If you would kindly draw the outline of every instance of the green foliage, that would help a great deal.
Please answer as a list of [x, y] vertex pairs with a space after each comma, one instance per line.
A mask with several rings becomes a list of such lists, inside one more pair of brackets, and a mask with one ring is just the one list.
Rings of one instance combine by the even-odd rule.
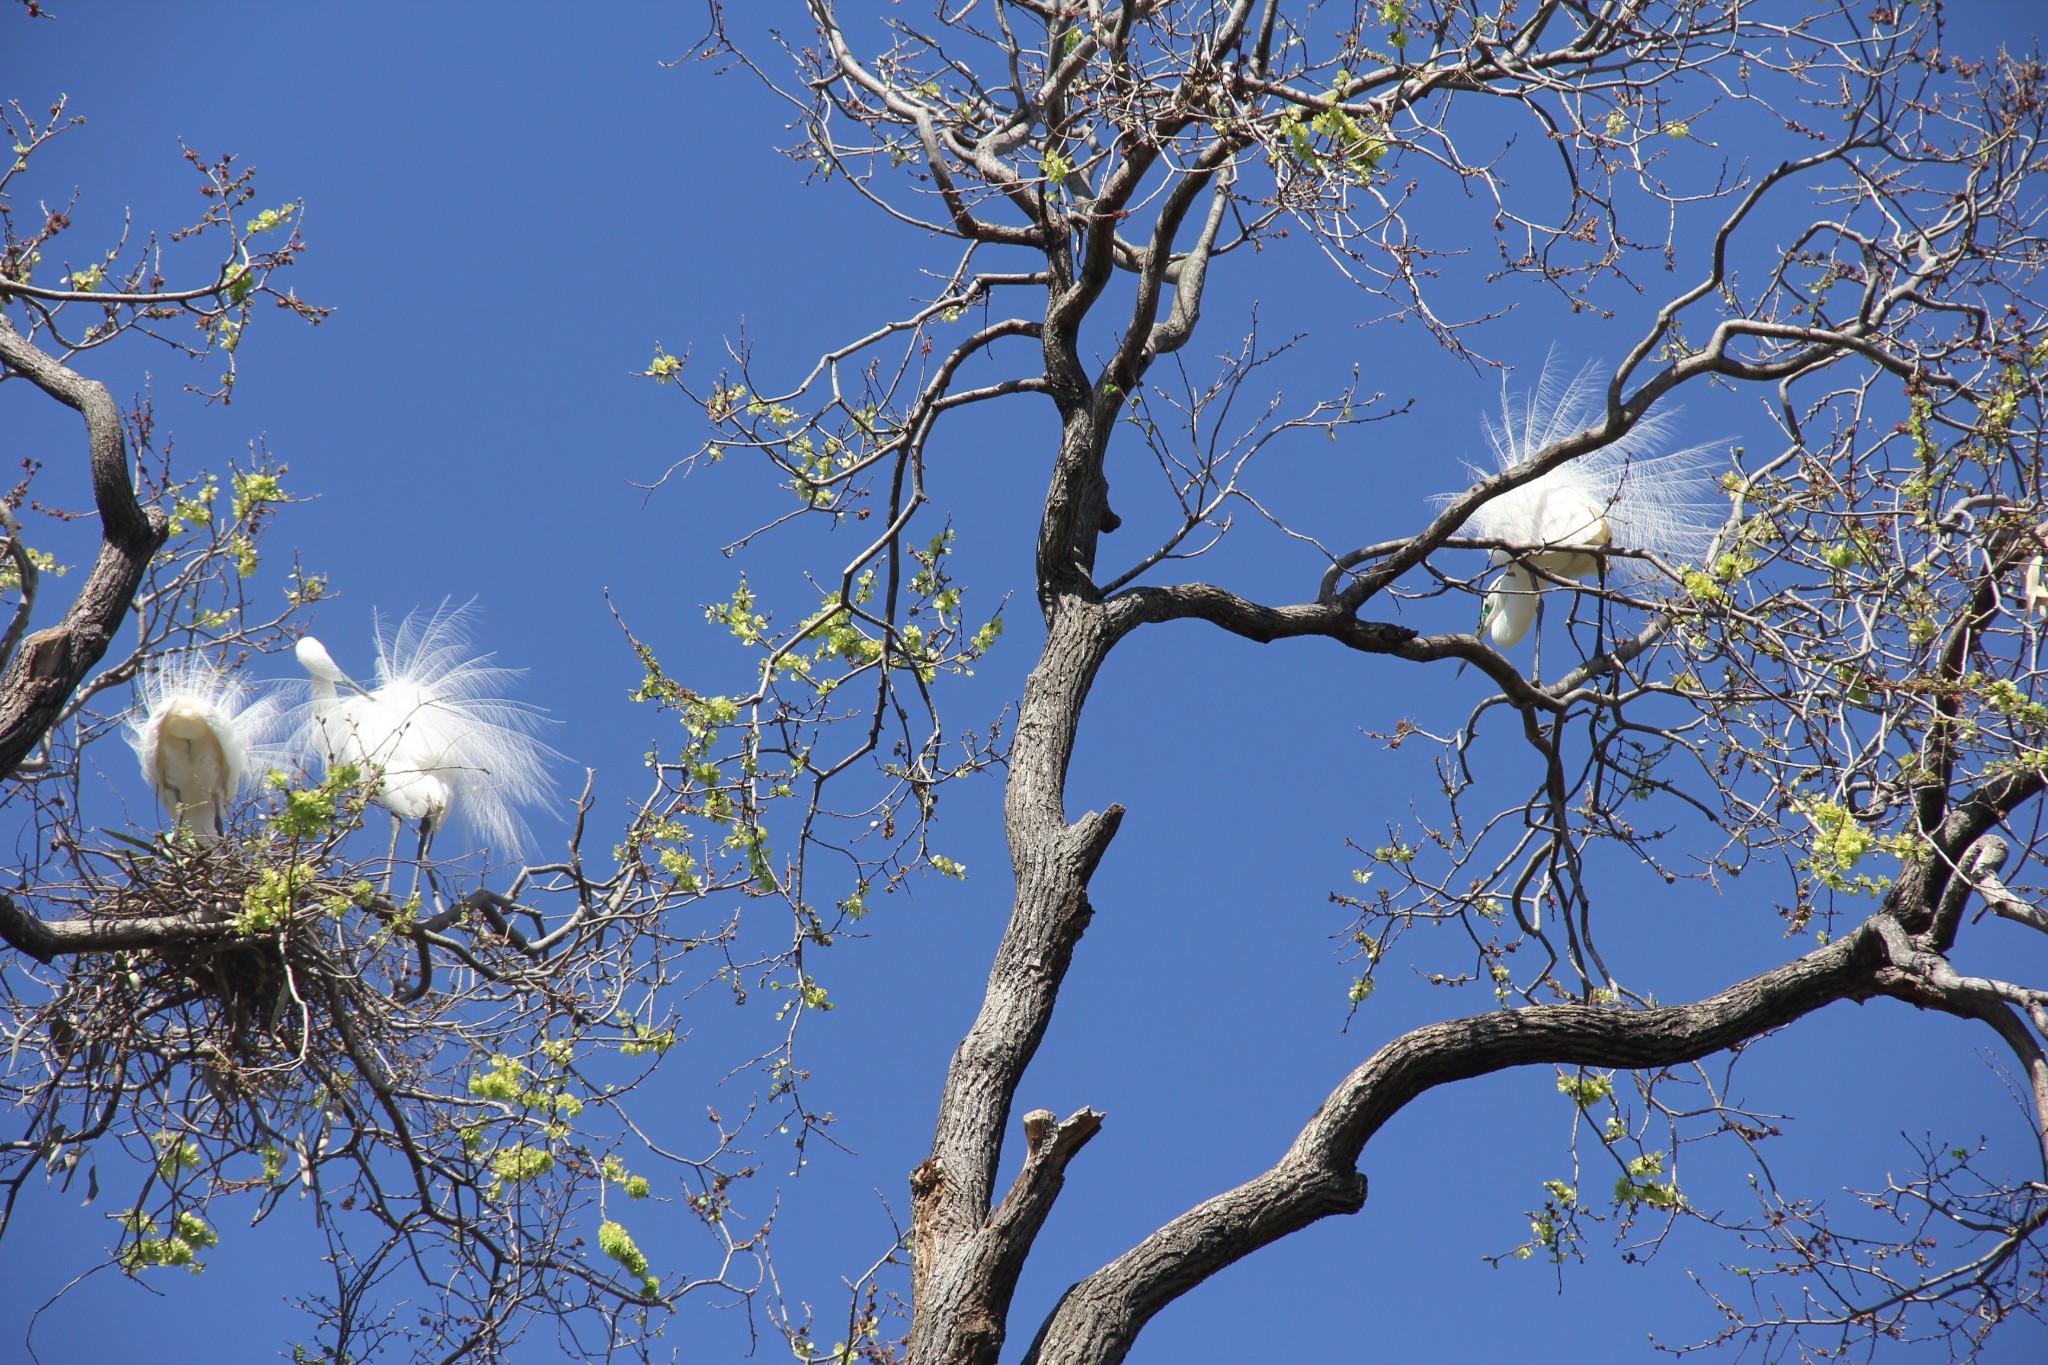
[[676, 1036], [672, 1029], [655, 1030], [635, 1022], [628, 1022], [629, 1037], [621, 1043], [620, 1050], [623, 1055], [634, 1058], [665, 1053], [676, 1042]]
[[1293, 160], [1310, 171], [1360, 185], [1370, 181], [1389, 145], [1384, 138], [1369, 131], [1358, 119], [1338, 105], [1334, 96], [1329, 106], [1312, 113], [1300, 107], [1291, 108], [1279, 118], [1276, 125]]
[[[31, 564], [39, 573], [50, 574], [61, 577], [67, 573], [69, 566], [58, 565], [52, 554], [29, 547], [26, 554]], [[22, 585], [21, 571], [11, 556], [0, 558], [0, 593], [18, 592]]]
[[605, 1220], [600, 1225], [598, 1236], [599, 1245], [604, 1254], [620, 1264], [629, 1274], [639, 1279], [644, 1296], [650, 1300], [659, 1297], [660, 1280], [649, 1273], [648, 1261], [625, 1228], [615, 1221]]
[[553, 1154], [546, 1149], [521, 1143], [502, 1149], [493, 1155], [491, 1169], [496, 1179], [492, 1193], [499, 1193], [498, 1185], [525, 1183], [539, 1179], [552, 1171], [555, 1161]]
[[866, 897], [870, 889], [870, 883], [863, 879], [857, 882], [855, 891], [837, 902], [838, 908], [851, 919], [858, 920], [867, 914], [868, 906]]
[[1611, 1099], [1614, 1093], [1613, 1072], [1568, 1074], [1560, 1072], [1557, 1078], [1557, 1090], [1569, 1097], [1580, 1110], [1584, 1110], [1601, 1101]]
[[670, 355], [657, 346], [654, 357], [644, 374], [655, 379], [658, 384], [668, 384], [679, 376], [684, 365], [680, 358]]
[[767, 636], [768, 617], [755, 613], [756, 599], [743, 576], [728, 602], [706, 607], [706, 618], [712, 622], [724, 624], [735, 638], [748, 645], [757, 645]]
[[607, 1155], [601, 1165], [600, 1172], [605, 1181], [617, 1187], [631, 1199], [638, 1200], [647, 1198], [651, 1192], [647, 1178], [629, 1172], [622, 1161], [615, 1155]]
[[190, 1139], [173, 1133], [160, 1133], [153, 1139], [158, 1151], [156, 1163], [159, 1176], [167, 1181], [173, 1181], [184, 1171], [196, 1169], [203, 1164], [203, 1156], [197, 1144]]
[[232, 517], [237, 523], [251, 520], [264, 506], [284, 503], [288, 500], [276, 473], [264, 469], [245, 474], [237, 472], [232, 475], [233, 490]]
[[1986, 679], [1974, 674], [1965, 679], [1965, 685], [1976, 689], [1990, 707], [1999, 714], [2029, 727], [2048, 726], [2048, 707], [2033, 701], [2012, 681], [2004, 678]]
[[247, 231], [252, 234], [264, 233], [288, 224], [297, 209], [297, 205], [287, 204], [275, 209], [267, 209], [260, 211], [247, 227]]
[[[491, 1055], [484, 1070], [472, 1073], [467, 1083], [467, 1090], [474, 1098], [516, 1106], [526, 1115], [540, 1117], [548, 1121], [549, 1131], [562, 1134], [568, 1130], [564, 1121], [579, 1117], [585, 1108], [584, 1099], [568, 1090], [569, 1078], [561, 1075], [541, 1076], [521, 1060], [509, 1054], [500, 1053]], [[549, 1044], [541, 1044], [542, 1056], [548, 1056]]]
[[1616, 1179], [1614, 1194], [1617, 1204], [1632, 1208], [1642, 1204], [1658, 1210], [1675, 1211], [1684, 1205], [1675, 1180], [1657, 1180], [1665, 1171], [1665, 1153], [1650, 1152], [1627, 1162], [1624, 1175]]
[[1729, 594], [1725, 586], [1712, 575], [1696, 569], [1688, 569], [1683, 572], [1682, 585], [1687, 595], [1695, 601], [1705, 604], [1715, 604], [1726, 603], [1729, 599]]
[[1811, 874], [1813, 881], [1829, 890], [1855, 896], [1879, 896], [1892, 885], [1891, 878], [1852, 873], [1865, 854], [1879, 850], [1903, 861], [1917, 855], [1923, 842], [1910, 834], [1882, 835], [1857, 817], [1849, 808], [1831, 800], [1810, 797], [1794, 803], [1796, 808], [1811, 824], [1810, 855], [1797, 865]]
[[171, 1230], [167, 1235], [158, 1236], [159, 1224], [138, 1211], [132, 1209], [122, 1220], [124, 1227], [137, 1236], [121, 1253], [118, 1264], [131, 1276], [147, 1268], [176, 1267], [198, 1273], [206, 1269], [197, 1259], [197, 1253], [218, 1245], [218, 1234], [198, 1215], [185, 1210], [174, 1215]]
[[291, 576], [291, 584], [286, 591], [288, 603], [294, 607], [309, 605], [327, 596], [328, 582], [323, 575], [306, 573], [295, 567]]
[[170, 517], [169, 530], [172, 537], [181, 536], [194, 527], [212, 527], [213, 507], [220, 491], [217, 479], [209, 473], [196, 488], [188, 489], [175, 497]]
[[[165, 565], [188, 561], [195, 556], [219, 555], [231, 563], [238, 578], [252, 578], [260, 567], [259, 539], [274, 512], [293, 501], [282, 482], [284, 466], [263, 465], [246, 472], [230, 472], [230, 513], [224, 524], [216, 520], [215, 511], [221, 490], [218, 477], [210, 473], [166, 487], [162, 492], [169, 503], [169, 540], [158, 556]], [[222, 318], [214, 324], [216, 343], [232, 353], [241, 333], [241, 324]], [[213, 621], [213, 625], [225, 624], [225, 616]]]
[[255, 561], [255, 541], [268, 520], [281, 508], [290, 505], [294, 500], [283, 484], [284, 466], [267, 464], [246, 472], [236, 471], [231, 473], [232, 496], [230, 514], [237, 539], [233, 542], [244, 565], [243, 578], [251, 575]]
[[779, 1008], [774, 1016], [779, 1020], [784, 1019], [795, 1006], [800, 1004], [806, 1008], [822, 1011], [830, 1011], [837, 1007], [829, 999], [826, 989], [800, 971], [794, 983], [771, 983], [771, 988], [780, 991], [786, 990], [793, 993], [794, 999]]
[[479, 1098], [507, 1102], [518, 1101], [524, 1089], [528, 1069], [517, 1059], [505, 1053], [491, 1056], [488, 1069], [471, 1075], [468, 1084], [469, 1093]]
[[1515, 1248], [1513, 1254], [1517, 1259], [1528, 1260], [1541, 1253], [1549, 1263], [1560, 1264], [1575, 1253], [1580, 1236], [1578, 1228], [1578, 1193], [1568, 1182], [1547, 1179], [1543, 1184], [1547, 1197], [1541, 1209], [1529, 1211], [1530, 1240]]
[[347, 817], [360, 813], [363, 796], [363, 773], [359, 767], [343, 764], [329, 769], [318, 786], [310, 789], [293, 789], [288, 777], [281, 772], [270, 774], [269, 786], [284, 798], [273, 810], [268, 823], [279, 836], [300, 841], [319, 841], [337, 832]]
[[301, 896], [318, 880], [318, 868], [306, 863], [294, 863], [286, 867], [265, 867], [259, 870], [257, 882], [245, 892], [242, 911], [234, 921], [235, 931], [245, 934], [262, 934], [275, 932], [291, 922]]
[[1407, 0], [1384, 0], [1379, 9], [1380, 22], [1388, 28], [1388, 42], [1397, 50], [1405, 49], [1410, 40], [1408, 26], [1413, 18]]

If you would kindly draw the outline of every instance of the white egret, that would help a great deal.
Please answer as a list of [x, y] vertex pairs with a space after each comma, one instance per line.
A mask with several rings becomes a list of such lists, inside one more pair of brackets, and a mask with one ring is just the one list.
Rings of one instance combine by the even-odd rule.
[[140, 706], [129, 718], [125, 738], [138, 757], [144, 778], [174, 819], [202, 843], [215, 842], [224, 833], [227, 809], [278, 729], [284, 713], [275, 697], [252, 698], [247, 687], [224, 670], [196, 655], [188, 654], [158, 665], [142, 677]]
[[534, 733], [545, 719], [539, 709], [492, 695], [517, 671], [495, 666], [490, 655], [472, 656], [467, 647], [464, 609], [445, 607], [429, 616], [409, 615], [391, 637], [377, 630], [377, 686], [366, 690], [348, 678], [317, 639], [304, 637], [295, 652], [311, 678], [311, 705], [299, 732], [300, 746], [318, 755], [327, 766], [355, 765], [375, 784], [370, 795], [400, 822], [419, 826], [418, 857], [423, 863], [432, 842], [458, 808], [470, 829], [499, 853], [516, 855], [527, 835], [517, 807], [547, 801], [550, 787], [545, 764], [552, 752]]
[[[2038, 551], [2026, 561], [2023, 580], [2024, 596], [2022, 616], [2030, 624], [2048, 613], [2048, 567], [2044, 567], [2044, 555]], [[2048, 542], [2048, 521], [2034, 527], [2032, 534], [2036, 544]]]
[[[1501, 572], [1484, 597], [1480, 627], [1495, 648], [1519, 644], [1537, 618], [1543, 592], [1552, 583], [1542, 575], [1584, 580], [1599, 574], [1607, 546], [1654, 553], [1671, 560], [1700, 557], [1723, 517], [1711, 498], [1714, 485], [1706, 466], [1714, 443], [1666, 452], [1676, 414], [1665, 412], [1647, 415], [1619, 439], [1480, 505], [1463, 528], [1470, 534], [1530, 548], [1490, 552]], [[1563, 383], [1548, 363], [1532, 392], [1516, 395], [1503, 388], [1501, 421], [1481, 419], [1499, 471], [1511, 470], [1553, 443], [1595, 424], [1604, 404], [1594, 366]]]

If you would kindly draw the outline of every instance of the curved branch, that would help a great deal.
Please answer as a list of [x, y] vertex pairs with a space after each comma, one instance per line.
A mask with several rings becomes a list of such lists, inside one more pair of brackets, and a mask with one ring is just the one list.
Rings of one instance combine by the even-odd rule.
[[0, 316], [0, 363], [24, 376], [50, 396], [79, 412], [86, 424], [92, 485], [102, 529], [102, 546], [92, 570], [60, 624], [27, 637], [0, 677], [0, 777], [13, 773], [57, 719], [67, 699], [102, 656], [130, 608], [149, 561], [167, 538], [167, 519], [159, 509], [144, 509], [135, 496], [119, 410], [104, 385], [71, 371], [26, 340], [6, 318]]
[[[135, 496], [119, 410], [105, 387], [70, 370], [27, 341], [5, 317], [0, 317], [0, 363], [81, 414], [86, 424], [91, 477], [102, 530], [102, 545], [92, 570], [63, 619], [54, 627], [22, 638], [0, 672], [0, 778], [15, 773], [47, 734], [88, 672], [99, 662], [130, 609], [150, 560], [167, 538], [167, 520], [160, 510], [143, 508]], [[154, 921], [116, 925], [47, 924], [9, 899], [0, 898], [0, 938], [45, 962], [58, 953], [99, 950], [161, 939], [167, 927]], [[11, 643], [22, 621], [8, 631]]]
[[1695, 1004], [1630, 1011], [1575, 1005], [1540, 1006], [1452, 1020], [1411, 1031], [1382, 1048], [1337, 1086], [1279, 1163], [1258, 1177], [1195, 1207], [1068, 1291], [1047, 1320], [1025, 1361], [1113, 1365], [1124, 1358], [1141, 1328], [1166, 1305], [1237, 1259], [1330, 1214], [1355, 1212], [1364, 1205], [1368, 1182], [1355, 1166], [1365, 1144], [1389, 1118], [1431, 1088], [1523, 1065], [1547, 1064], [1650, 1069], [1692, 1061], [1777, 1028], [1835, 1001], [1869, 995], [1885, 958], [1882, 938], [1867, 925], [1839, 941]]
[[158, 292], [145, 292], [60, 290], [33, 285], [21, 280], [0, 278], [0, 296], [16, 295], [54, 303], [81, 303], [141, 307], [162, 306], [224, 296], [230, 287], [226, 282], [189, 290]]
[[1357, 618], [1340, 600], [1275, 607], [1257, 603], [1210, 583], [1131, 588], [1110, 600], [1120, 632], [1138, 625], [1190, 619], [1204, 621], [1259, 644], [1287, 638], [1325, 637], [1362, 653], [1390, 655], [1416, 663], [1459, 658], [1485, 673], [1515, 705], [1557, 711], [1570, 701], [1531, 686], [1512, 662], [1471, 635], [1423, 636], [1409, 627]]

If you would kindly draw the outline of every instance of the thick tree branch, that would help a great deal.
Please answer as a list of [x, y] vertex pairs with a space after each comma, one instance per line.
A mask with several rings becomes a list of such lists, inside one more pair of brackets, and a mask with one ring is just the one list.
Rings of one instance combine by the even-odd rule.
[[1874, 975], [1886, 960], [1881, 937], [1867, 926], [1831, 945], [1692, 1005], [1630, 1011], [1573, 1005], [1542, 1006], [1453, 1020], [1412, 1031], [1382, 1048], [1337, 1087], [1278, 1164], [1257, 1178], [1195, 1207], [1068, 1291], [1046, 1322], [1026, 1360], [1031, 1365], [1108, 1365], [1123, 1360], [1140, 1329], [1167, 1304], [1234, 1261], [1329, 1214], [1356, 1212], [1366, 1201], [1366, 1180], [1355, 1168], [1364, 1146], [1388, 1119], [1431, 1088], [1519, 1066], [1546, 1064], [1655, 1069], [1694, 1060], [1781, 1026], [1836, 1001], [1874, 993]]
[[40, 572], [22, 539], [20, 524], [9, 507], [0, 502], [0, 531], [6, 535], [5, 553], [14, 566], [20, 599], [4, 634], [0, 634], [0, 671], [4, 671], [26, 631], [33, 614], [40, 586]]
[[1194, 245], [1184, 258], [1174, 265], [1172, 279], [1175, 286], [1175, 296], [1167, 319], [1153, 326], [1148, 345], [1155, 355], [1169, 354], [1183, 346], [1192, 334], [1199, 320], [1201, 302], [1209, 261], [1228, 206], [1236, 177], [1234, 163], [1226, 161], [1216, 175], [1209, 212]]
[[86, 423], [91, 477], [102, 530], [102, 547], [92, 570], [62, 621], [56, 627], [27, 636], [0, 676], [0, 778], [12, 773], [39, 743], [87, 672], [100, 660], [130, 608], [150, 559], [167, 539], [167, 520], [159, 509], [144, 509], [135, 496], [119, 410], [104, 386], [66, 368], [26, 340], [5, 317], [0, 317], [0, 362], [81, 415]]
[[[1016, 1089], [1048, 1026], [1072, 954], [1092, 916], [1085, 889], [1124, 815], [1118, 805], [1069, 823], [1064, 814], [1064, 785], [1084, 699], [1117, 636], [1100, 607], [1066, 598], [1054, 616], [1039, 664], [1025, 685], [1006, 796], [1006, 823], [1016, 886], [1009, 925], [995, 956], [980, 1013], [954, 1053], [937, 1117], [932, 1152], [913, 1177], [912, 1270], [917, 1312], [908, 1357], [987, 1365], [999, 1352], [1014, 1275], [1056, 1191], [1069, 1149], [1043, 1179], [1014, 1192], [1001, 1213], [991, 1219], [996, 1167]], [[1087, 1125], [1086, 1110], [1068, 1123]], [[1085, 1137], [1077, 1127], [1072, 1149]]]
[[[1049, 1110], [1034, 1110], [1022, 1119], [1027, 1146], [1024, 1163], [1005, 1199], [987, 1225], [968, 1231], [960, 1243], [944, 1249], [943, 1264], [965, 1309], [954, 1317], [953, 1351], [962, 1360], [989, 1361], [999, 1353], [1014, 1291], [1037, 1234], [1063, 1186], [1065, 1172], [1072, 1159], [1100, 1129], [1104, 1115], [1085, 1107], [1062, 1122]], [[942, 1198], [945, 1185], [943, 1166], [930, 1159], [911, 1176], [914, 1201]], [[924, 1261], [938, 1260], [940, 1248], [929, 1244], [922, 1234], [930, 1226], [919, 1220], [920, 1235], [913, 1241], [914, 1256]]]
[[1325, 637], [1361, 653], [1390, 655], [1418, 663], [1460, 658], [1486, 674], [1513, 703], [1555, 712], [1567, 702], [1531, 685], [1510, 660], [1471, 635], [1422, 636], [1410, 628], [1384, 622], [1360, 620], [1339, 601], [1322, 601], [1277, 607], [1256, 603], [1212, 584], [1196, 583], [1127, 589], [1108, 603], [1120, 630], [1175, 620], [1202, 620], [1258, 644], [1293, 638]]
[[[90, 669], [100, 661], [131, 606], [151, 558], [167, 538], [167, 520], [158, 509], [144, 509], [135, 497], [119, 410], [103, 385], [69, 370], [26, 340], [4, 316], [0, 316], [0, 363], [81, 414], [86, 424], [91, 477], [102, 529], [102, 546], [93, 568], [64, 618], [55, 627], [23, 637], [0, 672], [0, 778], [13, 774], [47, 734]], [[0, 906], [0, 938], [44, 961], [57, 954], [148, 942], [155, 930], [141, 926], [46, 925], [10, 899]]]
[[0, 892], [0, 939], [46, 965], [59, 956], [124, 949], [156, 948], [172, 943], [219, 937], [229, 932], [229, 926], [221, 920], [182, 916], [156, 916], [113, 919], [45, 921], [27, 910], [11, 897]]

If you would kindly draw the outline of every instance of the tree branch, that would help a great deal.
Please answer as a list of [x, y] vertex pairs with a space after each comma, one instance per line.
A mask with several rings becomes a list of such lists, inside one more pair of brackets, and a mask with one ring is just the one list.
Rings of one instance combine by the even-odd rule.
[[1124, 1359], [1141, 1328], [1166, 1305], [1237, 1259], [1330, 1214], [1356, 1212], [1366, 1202], [1366, 1179], [1355, 1167], [1364, 1146], [1387, 1120], [1429, 1089], [1523, 1065], [1546, 1064], [1652, 1069], [1695, 1060], [1796, 1020], [1828, 1004], [1874, 992], [1874, 973], [1886, 960], [1881, 937], [1867, 925], [1843, 939], [1692, 1005], [1630, 1011], [1575, 1005], [1540, 1006], [1452, 1020], [1414, 1030], [1382, 1048], [1336, 1087], [1284, 1157], [1267, 1172], [1186, 1212], [1069, 1291], [1046, 1321], [1025, 1365], [1112, 1365]]
[[155, 948], [169, 943], [219, 937], [230, 931], [223, 921], [183, 916], [158, 916], [94, 920], [44, 921], [4, 893], [0, 893], [0, 939], [45, 965], [59, 956], [124, 949]]
[[27, 636], [0, 676], [0, 777], [13, 773], [39, 743], [85, 675], [100, 660], [132, 604], [150, 560], [167, 538], [168, 521], [160, 509], [144, 509], [135, 496], [119, 410], [103, 385], [71, 371], [26, 340], [5, 317], [0, 317], [0, 363], [24, 376], [50, 396], [79, 412], [86, 423], [91, 477], [102, 530], [102, 547], [92, 570], [62, 621], [56, 627]]

